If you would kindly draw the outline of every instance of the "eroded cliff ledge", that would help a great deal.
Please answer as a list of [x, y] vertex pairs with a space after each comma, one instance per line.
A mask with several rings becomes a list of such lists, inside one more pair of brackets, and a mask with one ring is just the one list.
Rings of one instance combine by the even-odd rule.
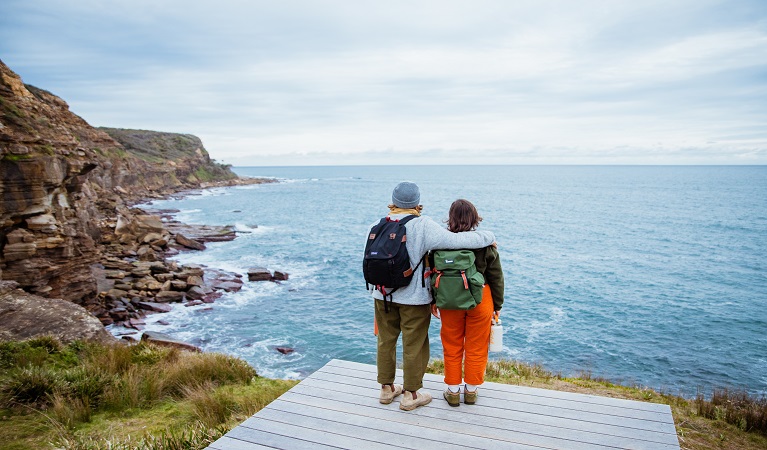
[[102, 234], [117, 217], [117, 210], [143, 198], [161, 196], [183, 189], [198, 187], [204, 182], [237, 178], [228, 168], [211, 161], [200, 140], [193, 136], [136, 130], [96, 129], [70, 111], [67, 102], [46, 91], [26, 84], [0, 60], [0, 280], [14, 280], [24, 291], [50, 298], [60, 298], [83, 305], [97, 296], [97, 284], [92, 270], [101, 257]]

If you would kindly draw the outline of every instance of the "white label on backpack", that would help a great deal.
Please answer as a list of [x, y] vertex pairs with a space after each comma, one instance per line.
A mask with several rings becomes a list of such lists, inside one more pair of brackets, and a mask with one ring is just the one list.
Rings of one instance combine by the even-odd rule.
[[445, 262], [445, 264], [450, 264], [454, 263], [454, 260], [450, 260], [446, 259]]
[[371, 255], [376, 255], [379, 253], [377, 252], [371, 252]]

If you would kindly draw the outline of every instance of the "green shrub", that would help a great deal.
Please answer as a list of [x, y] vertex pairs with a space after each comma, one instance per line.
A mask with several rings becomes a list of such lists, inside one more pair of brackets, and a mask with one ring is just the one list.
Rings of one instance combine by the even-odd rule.
[[131, 367], [130, 369], [120, 374], [104, 391], [102, 403], [106, 409], [119, 410], [149, 406], [166, 395], [166, 384], [165, 379], [160, 372], [151, 371], [136, 367]]
[[133, 362], [133, 350], [130, 346], [110, 345], [94, 345], [86, 348], [84, 352], [84, 364], [97, 367], [106, 373], [112, 375], [120, 374], [130, 369]]
[[0, 343], [0, 368], [4, 368], [34, 366], [42, 366], [51, 359], [49, 355], [57, 355], [61, 353], [64, 348], [54, 337], [46, 336], [25, 341], [17, 342], [4, 342]]
[[63, 372], [63, 378], [65, 382], [66, 393], [68, 397], [86, 402], [89, 405], [96, 406], [100, 404], [105, 391], [112, 383], [114, 379], [98, 368], [90, 366], [78, 366]]
[[191, 353], [183, 353], [174, 364], [167, 367], [165, 375], [171, 395], [178, 396], [182, 394], [185, 387], [193, 387], [202, 385], [209, 382], [218, 385], [230, 383], [247, 383], [257, 375], [255, 370], [243, 360], [222, 354], [212, 353], [195, 354]]
[[32, 365], [39, 365], [48, 358], [48, 352], [38, 349], [30, 351], [29, 346], [24, 342], [0, 342], [0, 368], [7, 369], [13, 367]]
[[199, 181], [204, 182], [212, 181], [215, 177], [214, 174], [205, 167], [199, 167], [194, 171], [194, 175]]
[[211, 427], [223, 424], [228, 420], [232, 413], [239, 409], [235, 395], [230, 390], [220, 389], [216, 389], [212, 383], [208, 382], [198, 386], [185, 386], [182, 390], [183, 395], [190, 403], [195, 418], [207, 426]]
[[181, 351], [180, 349], [169, 347], [164, 347], [148, 344], [142, 342], [131, 347], [132, 355], [132, 363], [140, 365], [153, 365], [163, 361], [171, 363], [177, 360]]
[[47, 403], [52, 395], [63, 388], [65, 383], [62, 377], [54, 371], [44, 367], [34, 366], [29, 366], [25, 368], [11, 370], [7, 378], [3, 380], [0, 386], [0, 398], [2, 398], [4, 404], [26, 404]]
[[15, 346], [15, 342], [0, 342], [0, 368], [7, 368], [13, 366], [15, 363], [15, 352], [14, 350]]
[[61, 352], [64, 347], [55, 337], [51, 336], [42, 336], [27, 340], [26, 343], [30, 348], [40, 348], [45, 350], [49, 354], [56, 354]]

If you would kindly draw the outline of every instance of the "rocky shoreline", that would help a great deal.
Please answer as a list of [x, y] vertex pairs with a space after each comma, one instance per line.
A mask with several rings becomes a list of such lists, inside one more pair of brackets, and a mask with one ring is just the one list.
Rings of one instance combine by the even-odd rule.
[[[167, 309], [171, 303], [212, 302], [224, 292], [240, 289], [243, 277], [193, 266], [182, 266], [167, 259], [183, 250], [204, 250], [206, 242], [235, 239], [235, 230], [224, 227], [188, 227], [158, 213], [135, 208], [138, 204], [208, 188], [262, 183], [276, 180], [240, 178], [227, 166], [212, 159], [199, 138], [190, 134], [116, 128], [95, 128], [71, 111], [64, 100], [47, 91], [24, 83], [21, 78], [0, 60], [0, 204], [0, 340], [10, 340], [50, 335], [64, 341], [94, 338], [84, 331], [79, 338], [75, 330], [94, 326], [110, 339], [103, 326], [117, 323], [139, 329], [147, 314]], [[28, 324], [21, 330], [16, 322]], [[57, 299], [72, 303], [63, 306]], [[81, 314], [71, 313], [79, 308]]]
[[[170, 312], [175, 304], [190, 307], [213, 303], [225, 293], [240, 291], [244, 282], [243, 274], [227, 272], [219, 269], [192, 264], [182, 265], [170, 259], [181, 252], [206, 250], [206, 243], [235, 240], [237, 233], [232, 226], [190, 225], [174, 219], [178, 210], [148, 209], [132, 207], [119, 209], [116, 219], [105, 221], [102, 225], [103, 260], [94, 267], [99, 293], [93, 301], [82, 305], [106, 327], [111, 325], [134, 330], [115, 334], [125, 340], [132, 341], [146, 326], [145, 318], [149, 315]], [[183, 197], [211, 188], [276, 182], [271, 179], [240, 178], [232, 180], [204, 184], [200, 189], [186, 190], [171, 194], [170, 197]], [[248, 275], [249, 281], [284, 280], [289, 275], [279, 272], [272, 273], [262, 268], [253, 268]], [[134, 204], [167, 198], [168, 195], [158, 195], [142, 199]], [[150, 339], [157, 338], [148, 333]]]

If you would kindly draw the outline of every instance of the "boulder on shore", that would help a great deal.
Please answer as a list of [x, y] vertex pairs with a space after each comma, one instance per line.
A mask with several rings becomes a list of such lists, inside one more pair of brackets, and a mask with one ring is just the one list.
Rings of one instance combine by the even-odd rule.
[[289, 276], [289, 274], [285, 272], [279, 271], [275, 271], [273, 276], [270, 281], [284, 281], [288, 280]]
[[275, 350], [282, 354], [289, 354], [295, 352], [295, 349], [290, 347], [281, 346], [277, 346], [276, 348], [275, 346]]
[[156, 302], [164, 303], [173, 302], [180, 302], [184, 300], [185, 294], [184, 292], [176, 291], [161, 291], [156, 294], [155, 298]]
[[267, 281], [271, 280], [272, 276], [271, 272], [267, 269], [262, 267], [255, 267], [248, 269], [248, 277], [249, 281]]
[[196, 240], [187, 237], [180, 233], [175, 235], [175, 239], [178, 244], [190, 249], [199, 250], [205, 250], [206, 246], [202, 243]]
[[187, 292], [186, 294], [187, 298], [194, 300], [200, 300], [205, 297], [206, 293], [203, 289], [198, 286], [192, 286]]
[[10, 281], [0, 281], [0, 341], [20, 340], [43, 336], [53, 336], [65, 344], [77, 340], [95, 341], [105, 343], [112, 343], [116, 342], [115, 338], [105, 330], [100, 320], [89, 313], [81, 306], [65, 300], [45, 298], [30, 294], [16, 288], [17, 283]]
[[170, 312], [172, 309], [171, 305], [161, 303], [153, 302], [149, 302], [143, 301], [138, 303], [138, 306], [142, 309], [155, 312], [164, 313]]
[[201, 352], [200, 348], [194, 345], [174, 338], [168, 334], [151, 331], [145, 331], [142, 336], [141, 340], [156, 344], [156, 345], [179, 348], [184, 350], [188, 350], [197, 352]]

